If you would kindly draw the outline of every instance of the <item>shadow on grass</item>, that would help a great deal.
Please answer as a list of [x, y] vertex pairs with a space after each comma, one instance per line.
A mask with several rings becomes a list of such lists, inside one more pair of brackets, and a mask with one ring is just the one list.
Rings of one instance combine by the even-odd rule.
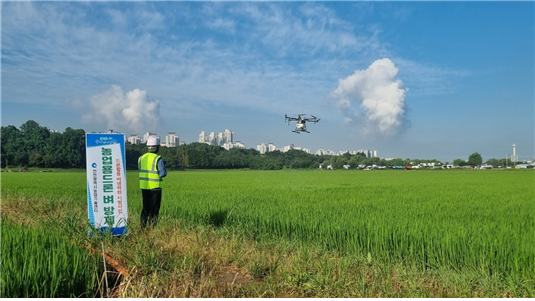
[[228, 215], [228, 210], [217, 210], [219, 211], [214, 211], [209, 213], [209, 218], [208, 223], [213, 226], [218, 228], [224, 225]]

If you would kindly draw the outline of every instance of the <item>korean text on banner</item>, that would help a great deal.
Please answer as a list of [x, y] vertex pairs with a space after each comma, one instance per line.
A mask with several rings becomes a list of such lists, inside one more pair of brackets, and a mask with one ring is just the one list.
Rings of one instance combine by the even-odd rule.
[[86, 160], [87, 180], [88, 202], [88, 217], [91, 223], [94, 227], [103, 231], [110, 229], [114, 235], [119, 235], [126, 234], [126, 229], [128, 216], [127, 207], [127, 200], [125, 156], [125, 140], [123, 134], [103, 133], [88, 133], [86, 136]]

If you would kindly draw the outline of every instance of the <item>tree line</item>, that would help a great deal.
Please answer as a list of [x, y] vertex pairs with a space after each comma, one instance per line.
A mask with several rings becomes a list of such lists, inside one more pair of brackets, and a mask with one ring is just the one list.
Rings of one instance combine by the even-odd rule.
[[[193, 169], [238, 169], [245, 168], [261, 170], [277, 170], [285, 168], [294, 169], [317, 169], [321, 165], [325, 168], [329, 165], [334, 169], [342, 169], [345, 165], [354, 168], [358, 166], [399, 166], [416, 165], [420, 163], [441, 163], [437, 160], [404, 159], [400, 158], [387, 160], [376, 157], [368, 158], [362, 153], [352, 154], [346, 153], [340, 156], [326, 155], [313, 155], [300, 150], [293, 150], [282, 152], [277, 150], [263, 154], [254, 149], [241, 149], [235, 148], [227, 150], [221, 147], [196, 142], [176, 147], [161, 147], [159, 152], [166, 164], [166, 168], [170, 170]], [[86, 162], [85, 137], [85, 130], [67, 127], [63, 133], [51, 132], [47, 128], [30, 119], [18, 128], [12, 125], [1, 127], [1, 167], [24, 168], [85, 168]], [[146, 152], [146, 145], [132, 145], [128, 141], [125, 145], [126, 168], [130, 170], [136, 170], [138, 157]], [[473, 160], [468, 160], [481, 162], [481, 155], [475, 153]]]

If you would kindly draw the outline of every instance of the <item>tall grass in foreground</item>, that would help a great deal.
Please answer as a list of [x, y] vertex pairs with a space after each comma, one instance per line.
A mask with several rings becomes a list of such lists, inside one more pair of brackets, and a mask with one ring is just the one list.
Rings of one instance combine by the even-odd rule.
[[16, 225], [1, 221], [1, 298], [50, 298], [73, 297], [95, 297], [98, 285], [98, 268], [102, 263], [99, 257], [92, 254], [85, 248], [72, 243], [61, 234], [53, 230], [36, 229], [21, 225]]

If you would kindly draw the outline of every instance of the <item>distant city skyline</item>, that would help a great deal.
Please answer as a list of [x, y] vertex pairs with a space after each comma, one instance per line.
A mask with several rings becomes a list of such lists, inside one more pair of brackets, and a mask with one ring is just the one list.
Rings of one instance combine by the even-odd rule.
[[[262, 153], [269, 151], [279, 150], [284, 152], [293, 149], [302, 150], [310, 154], [323, 155], [341, 155], [345, 153], [349, 153], [354, 155], [358, 153], [362, 153], [366, 155], [366, 157], [379, 157], [377, 150], [362, 149], [356, 150], [347, 150], [349, 149], [334, 151], [330, 149], [319, 148], [314, 152], [307, 148], [299, 146], [295, 146], [292, 142], [282, 147], [278, 147], [272, 143], [261, 143], [256, 145], [256, 149]], [[488, 159], [508, 159], [512, 162], [535, 161], [535, 157], [531, 157], [527, 156], [523, 157], [518, 155], [516, 151], [516, 144], [512, 143], [512, 152], [500, 157], [486, 158], [484, 161]], [[133, 144], [145, 143], [149, 136], [154, 135], [161, 141], [161, 137], [157, 135], [157, 133], [146, 132], [142, 138], [135, 134], [125, 135], [125, 140]], [[217, 144], [213, 144], [208, 136], [216, 137], [215, 132], [211, 132], [211, 134], [207, 136], [205, 135], [206, 131], [201, 131], [198, 142], [213, 145], [219, 145]], [[382, 157], [380, 158], [389, 159], [399, 158], [406, 159], [420, 159], [429, 160], [436, 159], [443, 162], [450, 162], [456, 159], [466, 159], [460, 157], [450, 160], [442, 160], [435, 158], [425, 158], [410, 156], [404, 158], [399, 156], [395, 157]], [[236, 141], [239, 145], [227, 145], [223, 147], [228, 150], [233, 147], [246, 148], [251, 148], [255, 149], [254, 147], [246, 147], [246, 144], [239, 141]], [[179, 135], [176, 135], [176, 132], [167, 132], [170, 134], [176, 139], [175, 146], [188, 143], [185, 141], [179, 141]], [[223, 132], [228, 134], [231, 140], [234, 141], [235, 133], [228, 129]], [[201, 136], [208, 138], [208, 141], [201, 142]], [[60, 131], [47, 127], [50, 132], [58, 132]], [[166, 142], [160, 144], [168, 146], [167, 141], [169, 136], [166, 136]], [[137, 143], [132, 143], [131, 138], [136, 139]], [[106, 132], [112, 132], [121, 133], [110, 129]], [[223, 133], [220, 133], [216, 136], [220, 137]], [[465, 157], [468, 158], [469, 154]]]
[[[289, 144], [282, 147], [277, 147], [274, 143], [262, 144], [256, 145], [256, 149], [263, 155], [265, 152], [278, 150], [284, 152], [292, 149], [305, 151], [306, 153], [320, 155], [341, 155], [345, 153], [349, 153], [355, 155], [358, 153], [362, 153], [367, 157], [378, 157], [376, 150], [358, 149], [360, 150], [341, 150], [335, 151], [328, 148], [324, 149], [318, 149], [314, 152], [307, 148], [296, 146], [292, 143]], [[255, 147], [247, 147], [246, 144], [235, 140], [235, 133], [229, 129], [225, 129], [225, 131], [221, 132], [216, 135], [215, 132], [211, 132], [208, 136], [204, 130], [199, 135], [199, 140], [194, 142], [205, 143], [210, 145], [221, 146], [227, 150], [234, 147], [241, 148], [250, 148], [255, 149]], [[175, 147], [181, 144], [188, 144], [184, 141], [179, 141], [179, 135], [176, 135], [176, 132], [168, 132], [170, 135], [165, 136], [165, 143], [157, 133], [147, 132], [140, 137], [138, 134], [130, 134], [130, 137], [125, 134], [125, 140], [133, 144], [141, 144], [146, 142], [150, 136], [155, 136], [160, 142], [161, 146]], [[111, 129], [107, 132], [117, 132]], [[173, 144], [169, 144], [169, 141], [174, 141]]]
[[[227, 150], [233, 147], [246, 148], [252, 148], [257, 150], [263, 154], [268, 151], [272, 151], [277, 150], [285, 152], [291, 149], [303, 150], [304, 151], [311, 154], [322, 155], [341, 155], [345, 153], [349, 153], [354, 155], [358, 153], [362, 153], [366, 155], [366, 157], [379, 157], [385, 159], [392, 159], [397, 158], [408, 159], [419, 159], [430, 160], [435, 159], [444, 162], [451, 162], [456, 159], [466, 159], [469, 155], [464, 158], [460, 157], [450, 160], [442, 160], [435, 158], [426, 158], [410, 156], [404, 158], [399, 156], [389, 157], [380, 157], [377, 150], [362, 149], [354, 150], [347, 150], [349, 149], [335, 151], [328, 148], [319, 148], [314, 152], [307, 148], [299, 146], [295, 146], [292, 142], [282, 147], [278, 147], [272, 143], [261, 143], [256, 145], [256, 147], [247, 147], [245, 143], [238, 141], [238, 145], [231, 146], [227, 145], [223, 147]], [[516, 151], [516, 145], [514, 142], [512, 145], [511, 153], [506, 154], [505, 156], [488, 158], [484, 159], [485, 162], [488, 159], [505, 159], [510, 160], [513, 162], [535, 161], [535, 157], [531, 157], [527, 156], [523, 157], [518, 155]], [[146, 132], [141, 139], [137, 134], [130, 134], [130, 136], [125, 135], [125, 140], [133, 144], [139, 144], [146, 141], [150, 135], [154, 135], [162, 141], [160, 137], [156, 133]], [[177, 139], [176, 145], [181, 144], [187, 144], [186, 140], [178, 143], [179, 135], [175, 135], [177, 132], [167, 132], [170, 134], [172, 133]], [[137, 143], [132, 143], [130, 140], [133, 136], [137, 137], [140, 141]], [[226, 128], [225, 130], [232, 134], [232, 140], [234, 138], [235, 133]], [[57, 130], [47, 127], [50, 132], [59, 132]], [[203, 143], [214, 145], [218, 145], [205, 141]], [[199, 136], [199, 141], [201, 135], [206, 132], [202, 130]], [[117, 132], [110, 129], [106, 132]], [[215, 136], [215, 131], [210, 133]], [[167, 142], [162, 144], [167, 146]], [[222, 134], [223, 133], [219, 133], [218, 136]]]

